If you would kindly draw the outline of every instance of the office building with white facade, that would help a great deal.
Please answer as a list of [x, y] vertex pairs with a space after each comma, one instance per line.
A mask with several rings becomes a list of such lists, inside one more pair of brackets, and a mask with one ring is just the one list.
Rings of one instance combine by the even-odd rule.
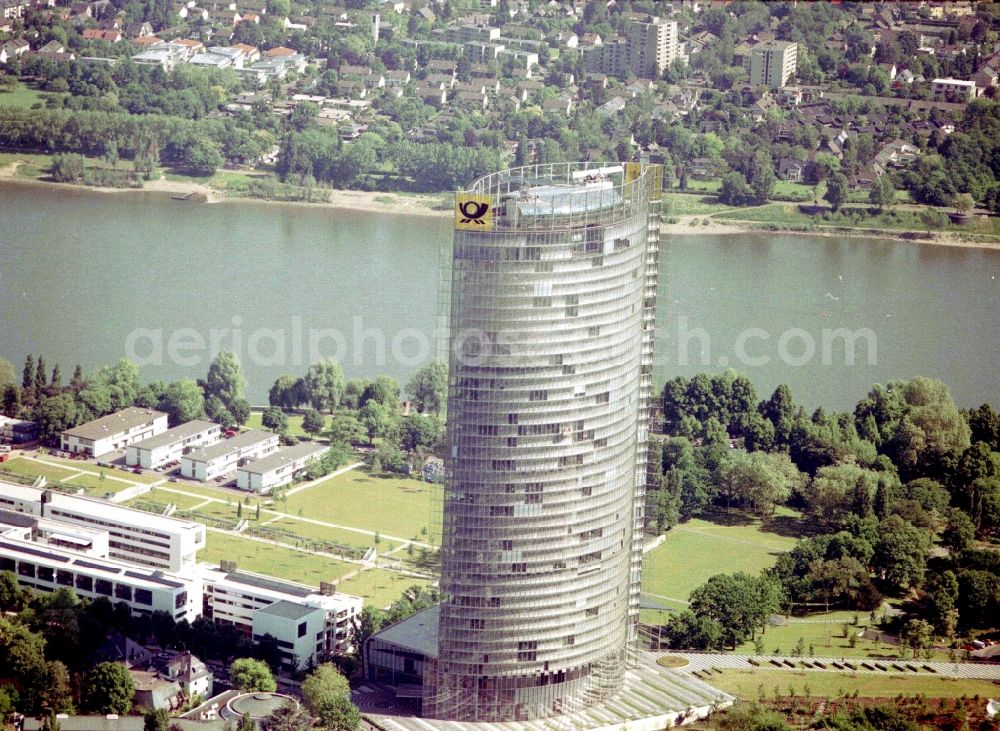
[[276, 451], [279, 447], [279, 438], [277, 434], [263, 430], [251, 429], [212, 445], [191, 451], [181, 457], [181, 472], [184, 477], [204, 481], [212, 480], [231, 472], [249, 461], [262, 458]]
[[[307, 663], [311, 656], [314, 661], [351, 651], [351, 631], [353, 620], [362, 610], [363, 598], [338, 592], [329, 584], [321, 584], [320, 589], [297, 583], [239, 570], [223, 561], [222, 568], [202, 564], [196, 569], [205, 587], [204, 615], [216, 622], [233, 625], [247, 636], [271, 634], [277, 638], [288, 661], [294, 652], [300, 665]], [[304, 620], [296, 620], [293, 628], [289, 618], [292, 614], [306, 618], [310, 636], [308, 642], [299, 636], [299, 624]], [[319, 610], [323, 618], [323, 636], [318, 638], [313, 610]], [[285, 603], [262, 619], [257, 619], [257, 613], [279, 602]], [[304, 648], [311, 642], [315, 655], [304, 654]], [[287, 608], [288, 603], [302, 607], [293, 612]]]
[[797, 46], [796, 42], [780, 41], [770, 41], [757, 44], [752, 48], [749, 59], [749, 80], [752, 85], [777, 89], [785, 86], [789, 79], [795, 75], [797, 67]]
[[329, 448], [312, 442], [300, 442], [299, 444], [279, 449], [262, 458], [247, 463], [237, 469], [237, 488], [260, 494], [270, 492], [273, 488], [288, 484], [305, 472], [309, 462], [320, 457]]
[[99, 531], [106, 531], [108, 535], [108, 553], [110, 558], [174, 572], [193, 568], [196, 562], [196, 552], [205, 547], [206, 527], [199, 523], [166, 517], [124, 507], [104, 500], [0, 481], [0, 509], [46, 518]]
[[137, 466], [148, 469], [153, 469], [170, 462], [179, 460], [186, 451], [218, 442], [222, 434], [221, 426], [213, 422], [201, 420], [192, 420], [157, 435], [128, 446], [126, 454], [126, 465]]
[[168, 417], [165, 413], [146, 408], [130, 407], [61, 432], [61, 448], [65, 451], [97, 457], [116, 450], [125, 448], [131, 444], [165, 432], [168, 427]]
[[38, 544], [20, 538], [0, 536], [0, 571], [8, 570], [14, 573], [20, 587], [43, 592], [51, 592], [64, 587], [73, 589], [80, 598], [94, 599], [104, 597], [115, 603], [122, 602], [127, 604], [134, 615], [149, 614], [155, 611], [165, 611], [176, 621], [186, 620], [191, 623], [202, 613], [202, 583], [196, 579], [135, 566], [129, 562], [83, 555], [70, 549]]

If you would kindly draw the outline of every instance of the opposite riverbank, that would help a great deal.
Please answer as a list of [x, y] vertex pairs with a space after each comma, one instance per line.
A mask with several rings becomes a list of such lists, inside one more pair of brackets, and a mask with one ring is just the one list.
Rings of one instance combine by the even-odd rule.
[[[8, 153], [3, 156], [9, 163], [0, 166], [0, 183], [63, 188], [107, 194], [150, 193], [177, 196], [192, 196], [193, 202], [213, 204], [234, 201], [298, 205], [399, 215], [414, 215], [440, 218], [452, 216], [451, 210], [442, 206], [442, 195], [316, 188], [298, 198], [257, 197], [249, 195], [243, 186], [235, 193], [236, 187], [256, 177], [241, 171], [221, 171], [202, 182], [186, 177], [162, 174], [158, 179], [144, 182], [142, 188], [115, 188], [55, 182], [39, 164], [44, 155]], [[896, 223], [891, 227], [823, 223], [819, 217], [808, 217], [796, 212], [794, 204], [771, 203], [764, 206], [736, 209], [716, 202], [713, 196], [703, 196], [694, 207], [701, 212], [671, 216], [661, 230], [676, 235], [715, 235], [749, 233], [792, 234], [830, 238], [846, 237], [890, 240], [929, 245], [1000, 250], [1000, 234], [992, 232], [992, 228], [1000, 229], [994, 222], [989, 233], [941, 228], [921, 229]], [[694, 199], [690, 193], [668, 193], [670, 200]], [[915, 208], [899, 206], [900, 211]]]

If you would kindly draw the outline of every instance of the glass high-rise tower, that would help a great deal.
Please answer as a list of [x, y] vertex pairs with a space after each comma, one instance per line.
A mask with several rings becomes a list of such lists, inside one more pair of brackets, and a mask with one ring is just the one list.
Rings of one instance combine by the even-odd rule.
[[555, 164], [516, 168], [485, 177], [457, 196], [450, 283], [448, 436], [442, 534], [442, 588], [437, 657], [424, 680], [423, 715], [463, 721], [524, 720], [575, 711], [603, 700], [618, 690], [636, 643], [659, 237], [660, 167], [627, 163], [623, 165]]

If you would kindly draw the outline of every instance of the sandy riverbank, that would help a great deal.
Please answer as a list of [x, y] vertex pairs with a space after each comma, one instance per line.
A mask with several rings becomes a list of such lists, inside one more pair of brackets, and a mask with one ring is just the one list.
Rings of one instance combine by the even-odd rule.
[[[780, 235], [811, 236], [825, 238], [858, 238], [887, 240], [922, 245], [928, 245], [995, 250], [1000, 250], [1000, 242], [968, 240], [949, 232], [932, 232], [931, 238], [916, 238], [903, 236], [908, 233], [925, 233], [888, 230], [857, 229], [853, 230], [772, 230], [752, 221], [724, 221], [712, 218], [707, 214], [681, 216], [677, 218], [675, 223], [661, 225], [661, 231], [675, 235], [725, 235], [749, 233]], [[694, 226], [691, 221], [698, 221]]]
[[[396, 215], [415, 215], [439, 218], [452, 216], [451, 211], [431, 208], [439, 201], [439, 196], [402, 193], [332, 189], [320, 189], [328, 195], [328, 200], [321, 202], [290, 202], [241, 197], [227, 198], [225, 191], [191, 181], [172, 181], [165, 178], [145, 182], [142, 189], [121, 189], [52, 182], [48, 180], [18, 177], [18, 170], [24, 163], [19, 160], [0, 168], [0, 181], [31, 185], [67, 187], [78, 190], [112, 194], [146, 192], [174, 195], [195, 194], [198, 201], [213, 204], [232, 201], [330, 208]], [[933, 232], [931, 238], [907, 238], [904, 231], [857, 229], [852, 231], [792, 230], [774, 231], [752, 221], [736, 221], [713, 219], [710, 214], [693, 214], [678, 217], [675, 223], [664, 224], [660, 229], [665, 233], [684, 236], [725, 235], [749, 233], [811, 236], [829, 238], [857, 238], [889, 240], [924, 245], [1000, 250], [1000, 242], [968, 240], [950, 232]]]

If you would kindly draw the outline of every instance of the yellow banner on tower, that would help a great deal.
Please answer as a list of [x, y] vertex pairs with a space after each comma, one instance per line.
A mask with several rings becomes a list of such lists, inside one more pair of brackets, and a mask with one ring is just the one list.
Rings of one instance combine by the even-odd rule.
[[493, 225], [493, 196], [486, 194], [476, 194], [460, 191], [456, 193], [455, 216], [455, 228], [459, 230], [484, 230], [491, 229]]
[[643, 168], [639, 162], [625, 162], [625, 185], [636, 180], [640, 177]]

